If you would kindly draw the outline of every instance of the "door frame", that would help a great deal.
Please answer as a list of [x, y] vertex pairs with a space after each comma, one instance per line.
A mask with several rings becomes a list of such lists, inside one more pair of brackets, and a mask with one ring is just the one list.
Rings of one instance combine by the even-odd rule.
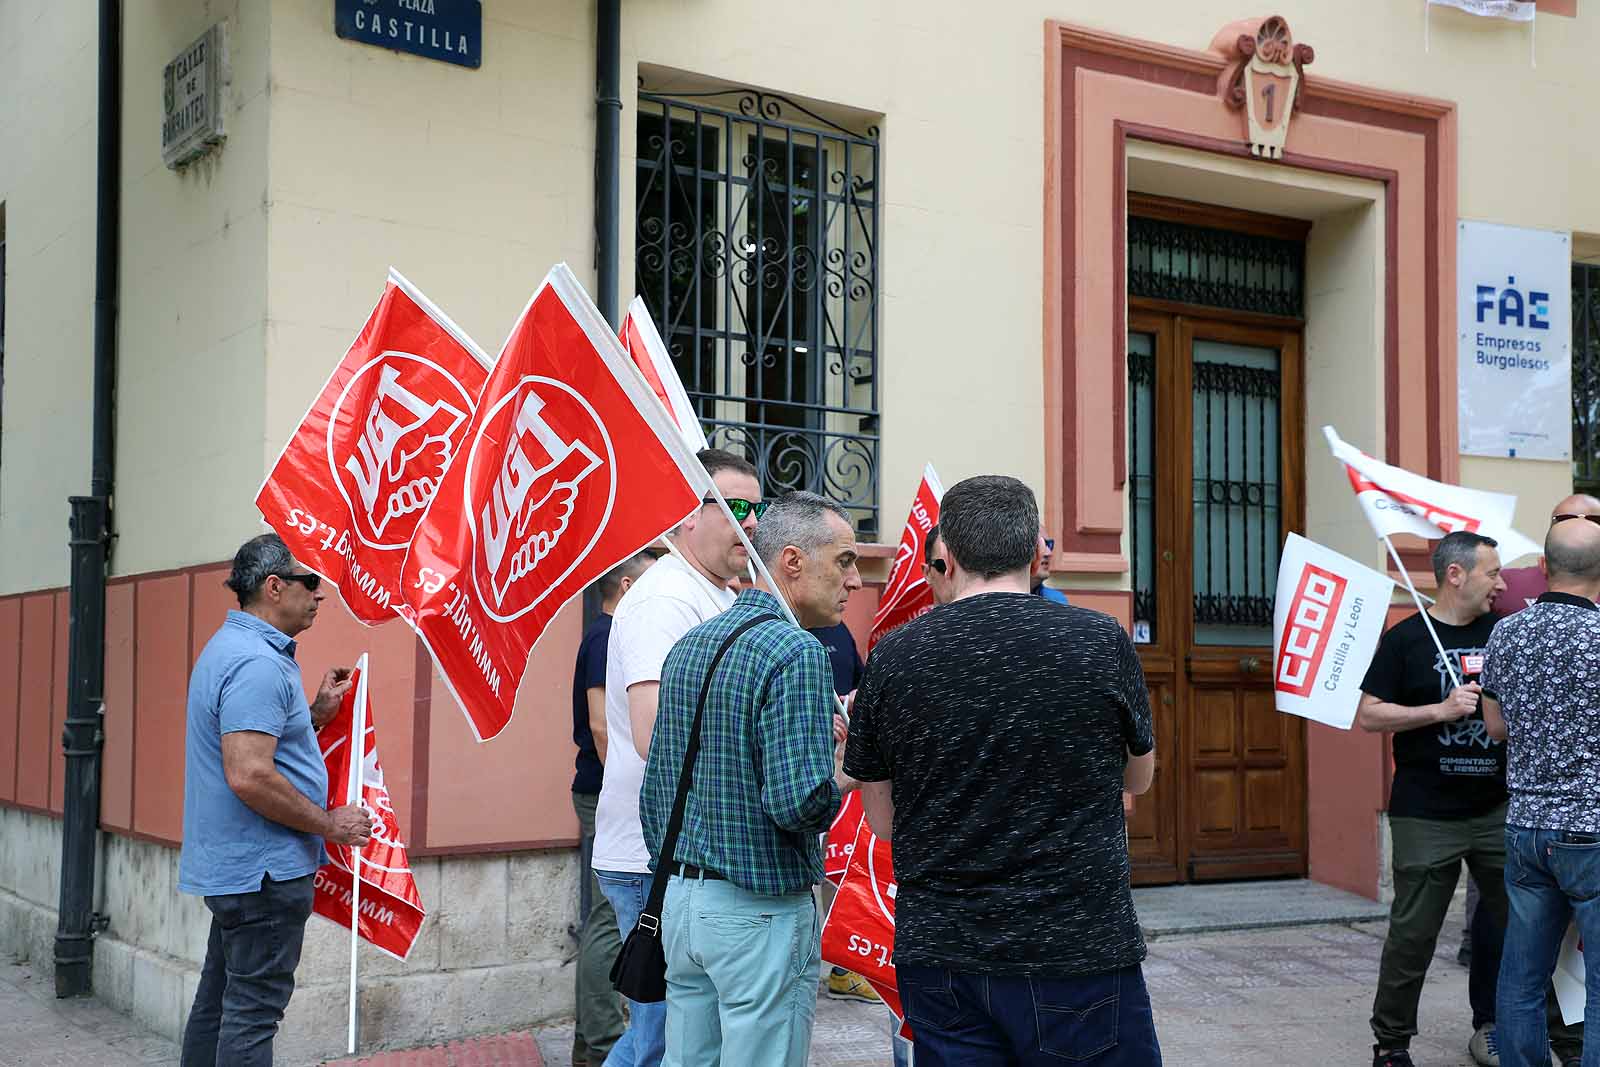
[[[1153, 533], [1155, 541], [1153, 588], [1157, 590], [1154, 642], [1138, 647], [1145, 673], [1158, 681], [1150, 688], [1158, 791], [1134, 803], [1155, 803], [1154, 836], [1130, 837], [1130, 860], [1135, 884], [1148, 884], [1305, 873], [1308, 863], [1308, 789], [1304, 722], [1293, 721], [1289, 757], [1299, 786], [1287, 849], [1272, 853], [1197, 853], [1193, 817], [1195, 761], [1191, 753], [1194, 633], [1192, 602], [1193, 519], [1178, 520], [1178, 511], [1192, 499], [1193, 468], [1192, 451], [1176, 448], [1177, 462], [1155, 463]], [[1305, 419], [1303, 322], [1130, 297], [1127, 330], [1153, 336], [1155, 428], [1170, 428], [1175, 441], [1193, 442], [1193, 343], [1196, 339], [1275, 348], [1280, 352], [1280, 546], [1287, 532], [1303, 532], [1305, 519]], [[1204, 646], [1210, 655], [1201, 659], [1202, 672], [1215, 682], [1228, 673], [1214, 669], [1217, 662], [1259, 653], [1257, 646]], [[1242, 762], [1249, 763], [1239, 739]], [[1173, 546], [1165, 555], [1161, 544]]]

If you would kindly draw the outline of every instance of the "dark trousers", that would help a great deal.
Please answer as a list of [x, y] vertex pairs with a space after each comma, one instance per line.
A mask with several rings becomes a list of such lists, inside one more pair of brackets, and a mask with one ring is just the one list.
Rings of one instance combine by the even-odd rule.
[[[1506, 920], [1504, 810], [1502, 806], [1482, 816], [1456, 820], [1391, 818], [1395, 898], [1391, 907], [1390, 924], [1383, 948], [1371, 1023], [1377, 1045], [1385, 1049], [1406, 1048], [1417, 1031], [1417, 1011], [1424, 980], [1465, 859], [1481, 893], [1475, 919], [1489, 919], [1495, 929], [1503, 929]], [[1494, 1020], [1494, 989], [1499, 960], [1480, 953], [1475, 940], [1469, 982], [1475, 1027]]]
[[916, 1067], [1054, 1067], [1067, 1062], [1103, 1067], [1160, 1067], [1161, 1056], [1147, 990], [1139, 965], [1101, 974], [1060, 977], [990, 976], [901, 963], [897, 968], [899, 989], [912, 1030]]
[[[586, 862], [579, 876], [591, 882], [591, 906], [587, 916], [582, 918], [575, 978], [575, 1022], [573, 1059], [600, 1067], [622, 1034], [624, 1026], [621, 998], [610, 983], [610, 970], [622, 946], [615, 912]], [[598, 794], [572, 793], [582, 837], [592, 842]]]
[[305, 924], [311, 913], [314, 895], [312, 875], [280, 882], [265, 877], [258, 891], [204, 898], [213, 915], [206, 956], [184, 1037], [181, 1062], [184, 1067], [272, 1067], [274, 1037], [294, 988], [294, 973], [300, 960]]

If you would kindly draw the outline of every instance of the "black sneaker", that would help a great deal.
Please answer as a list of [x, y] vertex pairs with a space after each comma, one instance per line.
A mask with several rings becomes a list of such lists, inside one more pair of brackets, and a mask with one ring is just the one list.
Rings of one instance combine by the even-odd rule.
[[1414, 1063], [1407, 1049], [1400, 1049], [1387, 1052], [1380, 1051], [1378, 1047], [1374, 1045], [1373, 1067], [1414, 1067]]

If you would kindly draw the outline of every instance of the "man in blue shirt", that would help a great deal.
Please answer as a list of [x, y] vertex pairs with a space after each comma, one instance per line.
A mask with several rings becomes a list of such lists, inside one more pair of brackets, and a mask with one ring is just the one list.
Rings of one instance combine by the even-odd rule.
[[312, 911], [314, 873], [326, 860], [323, 841], [360, 846], [368, 842], [372, 820], [359, 804], [324, 810], [328, 781], [315, 730], [333, 716], [351, 683], [348, 667], [326, 672], [313, 705], [306, 702], [294, 638], [313, 624], [321, 601], [320, 578], [296, 562], [277, 534], [264, 534], [245, 543], [236, 554], [227, 586], [237, 595], [241, 610], [232, 611], [198, 658], [191, 677], [187, 711], [184, 831], [179, 883], [181, 892], [202, 896], [213, 915], [207, 951], [183, 1043], [182, 1067], [271, 1067], [273, 1039], [293, 990], [306, 921]]
[[625, 1029], [620, 996], [608, 978], [621, 944], [615, 911], [593, 878], [590, 861], [607, 744], [605, 693], [609, 637], [615, 607], [637, 578], [654, 563], [654, 557], [642, 551], [609, 571], [597, 582], [601, 598], [601, 613], [585, 628], [576, 660], [573, 681], [573, 738], [577, 748], [572, 793], [582, 840], [580, 878], [589, 882], [589, 909], [580, 919], [579, 949], [575, 972], [575, 1019], [572, 1067], [600, 1067]]

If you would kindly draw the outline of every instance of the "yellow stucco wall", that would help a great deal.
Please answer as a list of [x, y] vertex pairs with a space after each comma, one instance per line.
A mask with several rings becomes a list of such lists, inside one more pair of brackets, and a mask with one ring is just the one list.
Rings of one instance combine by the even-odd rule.
[[[492, 353], [548, 265], [562, 259], [592, 283], [593, 3], [485, 0], [482, 69], [463, 69], [336, 38], [328, 0], [279, 0], [273, 4], [130, 1], [128, 8], [125, 230], [116, 571], [125, 573], [220, 558], [259, 527], [251, 501], [259, 479], [378, 294], [387, 265], [401, 268]], [[678, 71], [883, 117], [880, 241], [881, 510], [888, 538], [899, 527], [923, 463], [932, 460], [947, 484], [978, 471], [1008, 470], [1042, 489], [1043, 65], [1045, 19], [1062, 18], [1119, 33], [1202, 49], [1224, 23], [1260, 12], [1205, 0], [1114, 5], [820, 2], [800, 8], [773, 0], [629, 0], [623, 5], [622, 296], [630, 297], [636, 74]], [[79, 5], [0, 0], [0, 199], [5, 201], [11, 266], [4, 432], [0, 458], [0, 593], [65, 581], [64, 497], [85, 487], [93, 194], [93, 17]], [[1600, 234], [1599, 118], [1589, 104], [1599, 87], [1600, 11], [1539, 19], [1537, 69], [1530, 68], [1527, 29], [1438, 11], [1424, 52], [1423, 5], [1379, 5], [1363, 19], [1331, 0], [1292, 0], [1273, 7], [1318, 54], [1309, 73], [1454, 100], [1460, 107], [1460, 211], [1463, 217]], [[159, 68], [212, 20], [229, 17], [233, 72], [226, 148], [182, 176], [159, 164]], [[1526, 533], [1569, 483], [1563, 464], [1463, 459], [1466, 483], [1520, 493]]]
[[[246, 533], [258, 527], [250, 501], [261, 476], [263, 335], [266, 287], [267, 61], [266, 6], [241, 0], [129, 0], [124, 11], [121, 274], [117, 395], [115, 572], [132, 574], [228, 557]], [[6, 204], [8, 258], [6, 376], [0, 470], [0, 593], [64, 584], [67, 579], [66, 496], [88, 492], [94, 274], [97, 21], [95, 5], [6, 0], [0, 6], [0, 199]], [[232, 78], [223, 98], [227, 139], [221, 150], [177, 173], [161, 163], [162, 68], [212, 24], [225, 19]]]

